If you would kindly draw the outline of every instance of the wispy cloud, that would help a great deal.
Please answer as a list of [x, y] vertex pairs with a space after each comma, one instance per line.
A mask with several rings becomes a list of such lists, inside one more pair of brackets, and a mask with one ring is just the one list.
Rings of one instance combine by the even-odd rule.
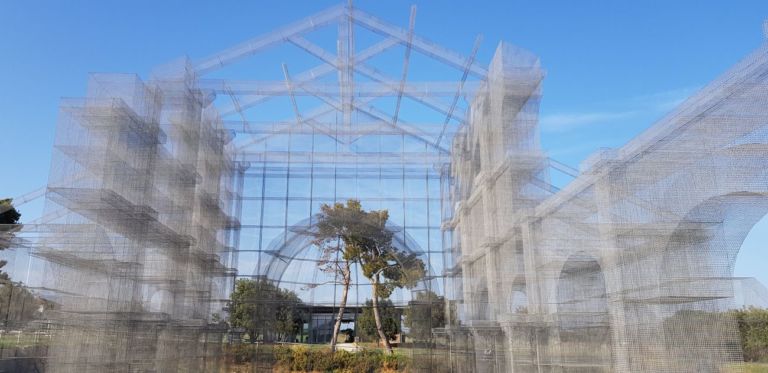
[[606, 111], [604, 112], [583, 112], [561, 113], [545, 115], [540, 118], [541, 129], [546, 132], [567, 132], [588, 125], [598, 124], [630, 118], [638, 113], [635, 111], [620, 111], [614, 112]]
[[686, 87], [683, 88], [668, 90], [646, 95], [636, 96], [629, 100], [628, 103], [638, 105], [645, 108], [654, 109], [661, 111], [667, 111], [672, 109], [679, 105], [699, 89], [701, 87]]
[[572, 159], [575, 156], [582, 156], [586, 154], [590, 154], [595, 151], [601, 148], [608, 147], [621, 141], [623, 139], [617, 138], [608, 138], [597, 141], [584, 142], [568, 146], [557, 146], [547, 150], [548, 156], [559, 160], [563, 160], [567, 161]]
[[540, 119], [541, 128], [543, 132], [552, 133], [563, 133], [587, 127], [610, 124], [639, 117], [643, 115], [657, 115], [668, 111], [679, 105], [694, 92], [696, 88], [682, 88], [645, 95], [631, 97], [593, 105], [618, 108], [614, 110], [606, 110], [556, 113], [543, 115]]

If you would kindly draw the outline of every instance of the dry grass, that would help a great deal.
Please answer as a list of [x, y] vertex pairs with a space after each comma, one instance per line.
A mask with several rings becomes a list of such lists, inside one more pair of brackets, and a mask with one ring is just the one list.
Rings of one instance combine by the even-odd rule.
[[725, 368], [720, 372], [725, 373], [768, 373], [768, 363], [742, 363], [744, 364], [735, 365]]

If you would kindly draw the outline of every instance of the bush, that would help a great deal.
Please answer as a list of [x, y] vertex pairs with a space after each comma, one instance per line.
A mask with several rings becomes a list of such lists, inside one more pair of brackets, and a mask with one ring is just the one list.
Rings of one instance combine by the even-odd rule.
[[274, 347], [273, 352], [276, 363], [279, 365], [289, 367], [287, 366], [291, 366], [293, 358], [293, 350], [287, 346], [280, 345]]
[[403, 370], [407, 365], [407, 360], [405, 356], [395, 354], [393, 355], [386, 355], [382, 356], [382, 367], [386, 369], [393, 370]]
[[372, 373], [383, 367], [382, 363], [384, 355], [381, 351], [375, 350], [364, 350], [354, 354], [354, 358], [351, 366], [348, 367], [353, 371], [356, 372]]
[[336, 368], [334, 362], [334, 355], [330, 353], [330, 350], [315, 350], [310, 353], [310, 361], [311, 369], [316, 371], [327, 372], [333, 372]]
[[308, 347], [302, 346], [294, 346], [293, 351], [291, 365], [291, 369], [297, 371], [310, 371], [311, 369], [309, 351]]
[[354, 364], [353, 363], [356, 355], [347, 351], [339, 350], [334, 353], [333, 358], [333, 363], [334, 369], [345, 372], [350, 368], [346, 368]]
[[730, 311], [737, 322], [740, 334], [742, 347], [745, 361], [750, 362], [768, 362], [768, 309], [750, 308], [745, 309]]
[[403, 371], [408, 366], [408, 358], [402, 355], [388, 355], [378, 350], [364, 350], [354, 353], [341, 350], [331, 353], [329, 349], [321, 349], [311, 350], [305, 346], [276, 346], [273, 350], [274, 358], [278, 367], [300, 372], [323, 372], [346, 373], [371, 373], [385, 371]]
[[239, 345], [234, 345], [231, 349], [232, 356], [235, 363], [240, 364], [254, 360], [255, 356], [255, 350], [252, 345], [242, 344], [237, 344]]

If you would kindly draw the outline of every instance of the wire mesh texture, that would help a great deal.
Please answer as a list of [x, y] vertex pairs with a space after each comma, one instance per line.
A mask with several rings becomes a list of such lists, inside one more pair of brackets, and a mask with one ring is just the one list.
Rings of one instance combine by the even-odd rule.
[[[44, 216], [19, 228], [2, 225], [10, 278], [4, 282], [0, 369], [61, 372], [224, 371], [226, 346], [239, 342], [240, 335], [221, 320], [231, 309], [230, 297], [239, 279], [275, 284], [269, 294], [251, 301], [264, 311], [277, 304], [311, 316], [296, 337], [263, 332], [263, 342], [327, 343], [338, 306], [342, 279], [318, 269], [324, 259], [315, 239], [322, 205], [356, 199], [367, 210], [387, 210], [393, 248], [413, 255], [425, 264], [425, 274], [416, 286], [394, 290], [391, 305], [428, 328], [403, 328], [414, 372], [716, 372], [743, 362], [736, 321], [727, 313], [741, 293], [768, 294], [760, 284], [733, 277], [736, 254], [749, 231], [768, 211], [768, 84], [768, 47], [764, 45], [623, 147], [598, 151], [576, 170], [549, 158], [540, 145], [538, 115], [545, 73], [537, 56], [502, 41], [486, 68], [475, 59], [480, 37], [467, 57], [414, 34], [416, 7], [411, 8], [409, 27], [400, 28], [352, 6], [350, 1], [198, 61], [183, 58], [156, 69], [147, 80], [128, 74], [90, 74], [86, 98], [62, 101], [47, 188], [34, 196], [46, 199]], [[344, 325], [353, 327], [373, 296], [371, 283], [357, 263], [353, 265]], [[252, 369], [270, 371], [271, 351], [265, 345]], [[552, 170], [574, 177], [562, 190], [551, 183]], [[252, 60], [268, 67], [250, 75]], [[279, 300], [283, 291], [297, 296], [288, 302]], [[264, 329], [273, 311], [256, 321]]]

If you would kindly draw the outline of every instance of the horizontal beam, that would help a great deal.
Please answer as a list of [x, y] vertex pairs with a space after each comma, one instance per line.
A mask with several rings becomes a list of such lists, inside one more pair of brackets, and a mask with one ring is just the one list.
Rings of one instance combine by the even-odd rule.
[[[399, 98], [403, 94], [430, 108], [439, 112], [444, 115], [449, 114], [447, 106], [438, 101], [432, 100], [430, 96], [417, 97], [409, 94], [409, 92], [404, 90], [400, 91], [401, 81], [396, 81], [389, 78], [374, 68], [359, 63], [352, 66], [355, 71], [372, 79], [386, 86], [390, 89], [396, 90], [400, 94]], [[326, 51], [322, 48], [300, 37], [294, 37], [289, 40], [300, 48], [313, 55], [330, 65], [339, 68], [338, 57]], [[343, 86], [345, 84], [340, 78], [340, 83], [335, 87], [340, 88], [339, 92], [347, 92], [351, 90]], [[458, 82], [454, 82], [454, 89], [451, 96], [456, 93], [455, 88]], [[458, 117], [463, 118], [463, 113], [457, 113]], [[355, 86], [355, 91], [359, 91], [359, 87]], [[399, 110], [399, 101], [397, 110]], [[411, 41], [410, 36], [408, 41]]]
[[[427, 138], [424, 135], [419, 128], [414, 128], [407, 123], [401, 122], [397, 125], [395, 125], [389, 121], [388, 115], [364, 101], [357, 101], [352, 104], [354, 110], [364, 114], [376, 120], [380, 120], [395, 129], [399, 130], [404, 134], [417, 139], [434, 148], [446, 154], [450, 153], [447, 149], [437, 146]], [[340, 103], [329, 97], [312, 92], [315, 97], [323, 101], [330, 106], [339, 109]], [[351, 131], [351, 127], [350, 129], [346, 129], [346, 131]]]
[[396, 125], [389, 121], [386, 114], [371, 106], [360, 105], [356, 104], [355, 109], [360, 112], [365, 114], [375, 119], [380, 120], [393, 128], [401, 131], [405, 134], [415, 138], [423, 142], [429, 146], [445, 154], [450, 154], [450, 152], [446, 149], [434, 144], [434, 141], [430, 141], [428, 137], [422, 132], [420, 128], [414, 127], [408, 123], [401, 121]]
[[[441, 102], [430, 99], [436, 95], [434, 94], [430, 94], [419, 96], [410, 93], [409, 86], [415, 83], [404, 83], [402, 94], [444, 115], [447, 115], [449, 109], [447, 105]], [[399, 91], [400, 83], [393, 81], [385, 76], [375, 69], [365, 65], [360, 65], [355, 67], [358, 72], [372, 79], [385, 86], [384, 89]], [[442, 96], [453, 96], [456, 91], [456, 86], [459, 82], [451, 82], [453, 86], [450, 93], [446, 93]], [[464, 112], [456, 113], [456, 117], [460, 118], [459, 121], [463, 121]]]
[[[245, 94], [264, 96], [289, 96], [293, 94], [299, 96], [311, 96], [315, 94], [321, 94], [327, 96], [338, 96], [339, 85], [335, 83], [319, 82], [309, 82], [292, 79], [293, 89], [289, 88], [284, 81], [258, 81], [215, 79], [205, 79], [199, 81], [199, 88], [220, 93], [240, 95]], [[425, 97], [452, 97], [456, 94], [458, 81], [429, 81], [427, 82], [407, 82], [402, 85], [403, 92], [406, 96]], [[379, 75], [375, 75], [382, 82], [355, 82], [355, 97], [397, 97], [400, 93], [400, 81], [389, 81]], [[478, 89], [482, 89], [480, 81], [472, 81], [465, 84], [464, 92], [470, 91], [475, 93]], [[296, 90], [295, 87], [302, 87], [307, 91]]]
[[[312, 134], [317, 132], [313, 131], [311, 127], [306, 127], [296, 126], [296, 122], [291, 120], [273, 121], [248, 121], [250, 128], [247, 127], [245, 122], [238, 120], [227, 120], [223, 121], [224, 129], [244, 134], [277, 134], [290, 132], [293, 134]], [[402, 134], [402, 131], [392, 127], [390, 122], [379, 120], [363, 121], [355, 121], [353, 128], [348, 134], [354, 136], [384, 134], [382, 135], [397, 134]], [[437, 122], [432, 123], [424, 122], [419, 123], [409, 123], [410, 127], [415, 127], [419, 128], [419, 133], [429, 136], [436, 136], [440, 133], [442, 124]], [[338, 123], [316, 121], [315, 123], [326, 128], [334, 128]]]
[[239, 153], [238, 157], [238, 161], [255, 162], [297, 163], [332, 164], [370, 164], [374, 163], [387, 164], [412, 164], [429, 165], [441, 163], [450, 162], [450, 155], [442, 154], [435, 152], [394, 152], [388, 153], [376, 152], [372, 153], [354, 152], [322, 152], [278, 151], [260, 152], [244, 151]]
[[[325, 104], [308, 112], [301, 117], [301, 122], [294, 124], [295, 128], [299, 128], [301, 124], [306, 124], [321, 133], [333, 138], [334, 140], [342, 142], [335, 134], [336, 130], [335, 125], [330, 123], [326, 123], [327, 125], [316, 120], [324, 115], [340, 110], [335, 104], [335, 103], [328, 99]], [[261, 142], [266, 139], [266, 137], [258, 138], [254, 137], [235, 147], [240, 150]], [[371, 99], [364, 99], [360, 102], [367, 102]]]
[[[337, 71], [336, 65], [332, 66], [326, 63], [324, 63], [304, 71], [293, 77], [294, 84], [301, 84], [311, 82]], [[356, 54], [355, 58], [355, 62], [364, 62], [373, 57], [397, 45], [398, 41], [393, 38], [388, 38]], [[264, 96], [252, 94], [247, 95], [240, 98], [240, 109], [245, 110], [252, 107], [267, 101], [275, 96], [268, 95]], [[219, 113], [223, 116], [235, 113], [237, 109], [232, 105], [219, 108]]]

